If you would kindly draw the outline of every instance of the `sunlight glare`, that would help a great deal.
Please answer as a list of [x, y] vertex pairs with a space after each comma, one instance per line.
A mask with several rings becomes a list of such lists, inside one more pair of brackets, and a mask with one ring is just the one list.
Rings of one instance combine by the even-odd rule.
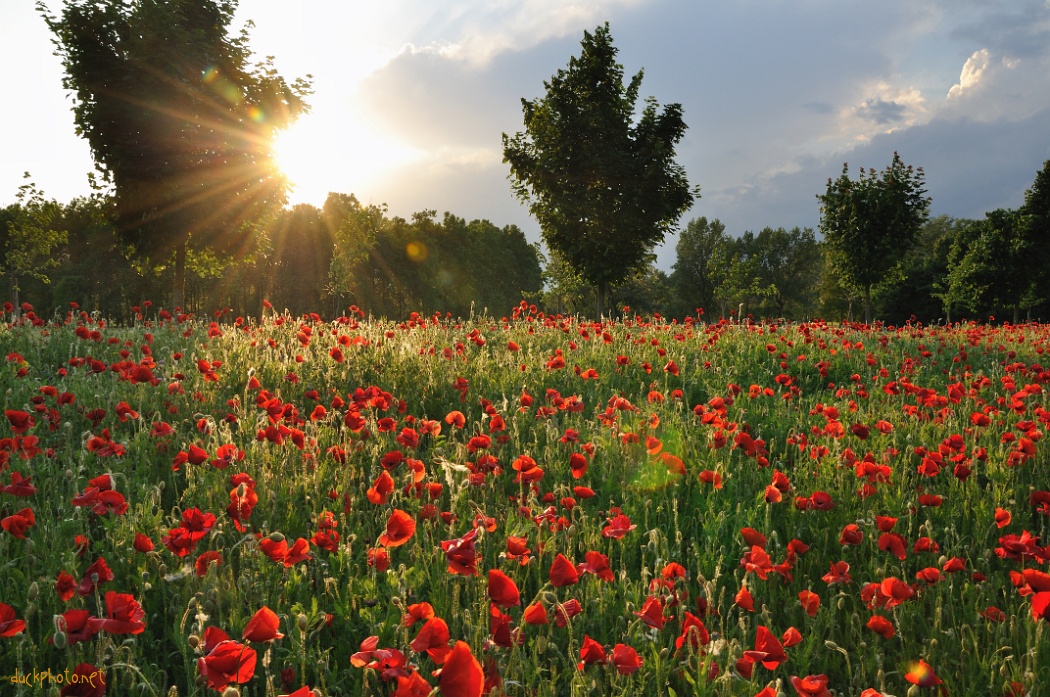
[[396, 168], [408, 164], [421, 155], [418, 150], [390, 140], [371, 124], [346, 114], [339, 120], [323, 120], [312, 114], [307, 114], [285, 132], [279, 134], [274, 144], [274, 153], [281, 171], [287, 176], [292, 188], [288, 198], [291, 203], [309, 203], [321, 207], [329, 191], [351, 194], [368, 199], [382, 197], [383, 192], [373, 188]]

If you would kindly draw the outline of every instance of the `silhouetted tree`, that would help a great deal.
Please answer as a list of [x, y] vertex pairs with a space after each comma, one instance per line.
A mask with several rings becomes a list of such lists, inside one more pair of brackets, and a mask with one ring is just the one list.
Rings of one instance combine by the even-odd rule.
[[545, 85], [547, 95], [534, 101], [522, 100], [525, 130], [511, 137], [503, 133], [504, 162], [509, 163], [513, 190], [539, 222], [547, 249], [557, 253], [598, 291], [598, 314], [611, 287], [648, 265], [652, 251], [700, 193], [689, 186], [684, 169], [674, 161], [674, 150], [686, 128], [680, 104], [669, 104], [660, 112], [656, 101], [648, 98], [637, 122], [633, 122], [643, 72], [637, 73], [625, 87], [623, 67], [615, 61], [616, 51], [607, 24], [584, 34], [581, 56], [571, 58], [567, 69], [559, 70]]
[[100, 173], [114, 187], [118, 231], [152, 267], [174, 263], [173, 305], [183, 305], [188, 245], [221, 256], [243, 257], [251, 245], [254, 223], [285, 202], [286, 181], [275, 166], [270, 146], [275, 135], [304, 112], [310, 83], [299, 79], [289, 85], [268, 62], [251, 66], [247, 33], [231, 38], [228, 32], [237, 3], [231, 0], [67, 0], [59, 17], [52, 16], [40, 5], [65, 69], [64, 86], [75, 95], [74, 112], [78, 133], [87, 138]]

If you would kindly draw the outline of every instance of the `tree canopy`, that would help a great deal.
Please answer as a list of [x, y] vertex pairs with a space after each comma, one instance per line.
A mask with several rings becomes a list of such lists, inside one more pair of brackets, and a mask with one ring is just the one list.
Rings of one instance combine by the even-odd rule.
[[700, 193], [690, 187], [684, 169], [674, 161], [675, 149], [686, 129], [681, 104], [669, 104], [661, 110], [654, 99], [647, 99], [637, 122], [633, 120], [643, 74], [639, 71], [625, 86], [623, 66], [615, 61], [616, 51], [607, 24], [583, 35], [582, 52], [544, 84], [546, 96], [522, 102], [525, 130], [511, 137], [503, 133], [504, 162], [509, 163], [513, 191], [539, 222], [546, 246], [598, 289], [599, 312], [608, 289], [646, 266], [655, 245], [661, 242]]
[[905, 165], [895, 151], [891, 164], [882, 173], [862, 168], [856, 181], [850, 178], [847, 163], [838, 179], [828, 179], [826, 193], [818, 196], [821, 210], [820, 229], [832, 262], [845, 282], [858, 288], [865, 299], [865, 322], [871, 322], [871, 290], [887, 278], [889, 273], [914, 246], [918, 233], [928, 214], [930, 199], [925, 196], [923, 169]]
[[173, 304], [182, 304], [187, 245], [221, 254], [244, 254], [253, 238], [252, 224], [284, 204], [288, 184], [273, 162], [272, 139], [307, 109], [308, 81], [300, 78], [289, 85], [268, 61], [252, 64], [246, 29], [233, 38], [228, 33], [237, 3], [231, 0], [66, 0], [59, 16], [50, 15], [42, 3], [38, 6], [54, 36], [55, 49], [65, 68], [64, 86], [76, 96], [73, 109], [78, 133], [88, 140], [99, 172], [114, 187], [117, 227], [122, 237], [151, 265], [176, 264]]

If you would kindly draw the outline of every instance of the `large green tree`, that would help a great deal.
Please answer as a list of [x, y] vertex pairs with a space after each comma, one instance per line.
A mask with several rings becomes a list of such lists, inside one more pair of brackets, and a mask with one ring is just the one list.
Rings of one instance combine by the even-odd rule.
[[887, 278], [891, 271], [914, 246], [920, 229], [927, 218], [930, 200], [925, 194], [923, 169], [905, 165], [895, 151], [891, 164], [882, 172], [861, 168], [857, 180], [850, 179], [847, 163], [838, 179], [828, 179], [826, 193], [819, 196], [821, 217], [820, 228], [830, 259], [838, 271], [843, 282], [855, 286], [864, 298], [866, 323], [872, 320], [872, 290]]
[[711, 314], [718, 299], [717, 293], [728, 263], [733, 240], [726, 232], [724, 224], [718, 219], [708, 220], [705, 216], [691, 220], [679, 233], [676, 248], [676, 258], [670, 279], [676, 298], [676, 304], [672, 309], [673, 314], [680, 316], [692, 315], [697, 310]]
[[66, 241], [66, 232], [56, 225], [63, 209], [57, 201], [45, 199], [43, 194], [30, 180], [28, 171], [25, 175], [26, 183], [21, 186], [17, 195], [18, 202], [0, 210], [0, 277], [5, 277], [9, 280], [12, 304], [17, 308], [20, 304], [20, 283], [29, 278], [38, 280], [45, 284], [51, 282], [45, 271], [56, 266], [57, 262], [51, 255], [52, 250], [58, 245]]
[[625, 86], [623, 66], [615, 61], [617, 52], [607, 24], [583, 35], [581, 56], [571, 58], [568, 67], [557, 72], [545, 85], [545, 97], [522, 101], [525, 131], [511, 137], [503, 133], [504, 162], [509, 163], [513, 191], [539, 222], [545, 244], [598, 290], [598, 311], [601, 315], [608, 290], [648, 264], [654, 246], [660, 243], [700, 193], [689, 186], [684, 169], [674, 161], [675, 149], [686, 129], [681, 104], [669, 104], [661, 110], [654, 99], [648, 99], [635, 122], [636, 105], [643, 74], [640, 70]]
[[183, 304], [187, 247], [206, 250], [220, 256], [245, 254], [255, 236], [254, 224], [284, 204], [287, 184], [272, 158], [272, 138], [307, 109], [308, 80], [285, 81], [268, 61], [253, 63], [246, 30], [231, 38], [229, 29], [236, 7], [235, 0], [66, 0], [59, 16], [51, 15], [43, 3], [37, 5], [54, 35], [54, 42], [65, 69], [64, 85], [75, 97], [73, 109], [78, 133], [88, 140], [98, 169], [115, 190], [117, 230], [153, 267], [174, 263], [173, 305]]

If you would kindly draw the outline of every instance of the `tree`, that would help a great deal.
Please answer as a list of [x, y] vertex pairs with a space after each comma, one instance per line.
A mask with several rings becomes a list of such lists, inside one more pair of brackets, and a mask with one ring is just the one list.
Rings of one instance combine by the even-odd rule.
[[925, 196], [923, 169], [905, 166], [895, 151], [892, 163], [881, 173], [861, 168], [857, 181], [850, 179], [846, 163], [839, 178], [828, 180], [826, 193], [818, 196], [821, 212], [820, 229], [832, 262], [837, 267], [844, 282], [856, 286], [863, 296], [865, 305], [865, 321], [870, 323], [872, 318], [871, 301], [872, 291], [914, 246], [918, 233], [928, 214], [930, 199]]
[[704, 216], [690, 221], [679, 234], [676, 250], [676, 260], [672, 268], [670, 281], [680, 304], [673, 308], [673, 314], [680, 316], [691, 315], [699, 308], [711, 312], [714, 306], [725, 254], [723, 252], [732, 241], [725, 231], [725, 226], [717, 219], [710, 221]]
[[11, 300], [16, 309], [20, 304], [20, 278], [34, 278], [45, 284], [51, 282], [44, 270], [57, 266], [57, 261], [51, 257], [52, 249], [67, 240], [66, 232], [55, 227], [63, 209], [57, 201], [45, 199], [43, 194], [29, 179], [30, 174], [25, 172], [26, 183], [19, 187], [17, 202], [0, 212], [0, 275], [7, 276], [10, 282]]
[[791, 310], [796, 317], [807, 314], [815, 303], [815, 289], [818, 278], [812, 271], [820, 265], [820, 249], [812, 229], [796, 227], [789, 231], [782, 228], [773, 229], [766, 226], [757, 236], [748, 231], [737, 241], [741, 258], [745, 260], [752, 281], [750, 285], [757, 289], [760, 303], [757, 309], [762, 314], [783, 317]]
[[66, 0], [60, 17], [50, 15], [42, 2], [37, 5], [55, 38], [56, 51], [65, 68], [64, 87], [75, 94], [73, 110], [78, 133], [87, 139], [99, 171], [115, 190], [117, 231], [154, 267], [174, 263], [173, 305], [183, 305], [187, 246], [226, 255], [243, 256], [254, 234], [252, 224], [285, 203], [287, 182], [275, 165], [271, 147], [274, 136], [307, 109], [308, 80], [299, 79], [289, 85], [267, 61], [252, 65], [246, 30], [233, 39], [227, 34], [237, 3], [232, 0]]
[[643, 73], [639, 71], [625, 87], [623, 67], [615, 61], [616, 51], [607, 24], [584, 34], [581, 56], [571, 58], [567, 69], [560, 70], [545, 84], [546, 96], [533, 100], [522, 100], [525, 130], [512, 137], [502, 134], [504, 162], [509, 163], [513, 191], [539, 222], [545, 244], [597, 289], [599, 315], [610, 288], [646, 266], [653, 250], [700, 193], [689, 186], [684, 169], [674, 161], [674, 149], [686, 130], [680, 104], [669, 104], [661, 111], [653, 98], [647, 99], [637, 123], [632, 123]]

